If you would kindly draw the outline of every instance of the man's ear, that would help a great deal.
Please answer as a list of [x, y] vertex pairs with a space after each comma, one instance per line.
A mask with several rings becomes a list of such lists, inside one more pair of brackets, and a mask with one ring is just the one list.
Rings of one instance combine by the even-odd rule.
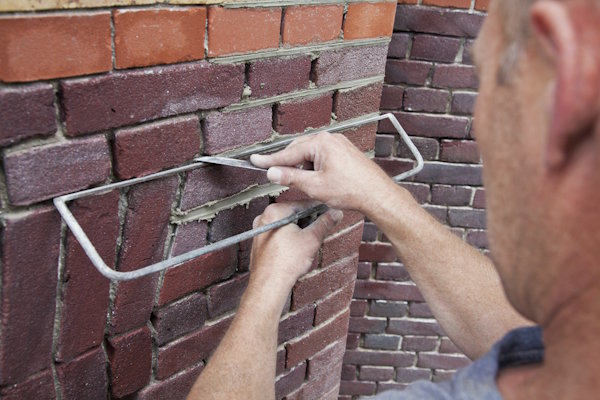
[[572, 6], [573, 2], [541, 1], [535, 3], [531, 10], [531, 22], [534, 35], [553, 64], [555, 71], [555, 78], [550, 91], [550, 125], [547, 133], [546, 156], [548, 168], [561, 168], [568, 160], [572, 149], [589, 135], [593, 133], [593, 128], [600, 113], [600, 62], [598, 44], [593, 41], [598, 39], [598, 26], [597, 11], [592, 7]]

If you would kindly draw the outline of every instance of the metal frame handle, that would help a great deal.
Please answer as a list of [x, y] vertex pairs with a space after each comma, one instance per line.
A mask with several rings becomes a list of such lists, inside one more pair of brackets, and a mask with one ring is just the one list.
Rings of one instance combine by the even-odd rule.
[[[266, 232], [286, 225], [317, 213], [321, 213], [327, 211], [327, 206], [323, 204], [300, 212], [261, 227], [249, 230], [211, 244], [133, 271], [123, 272], [117, 271], [107, 266], [86, 234], [67, 206], [67, 202], [85, 197], [107, 193], [112, 190], [130, 186], [198, 168], [207, 166], [212, 164], [197, 162], [188, 165], [171, 169], [141, 177], [110, 184], [57, 197], [53, 199], [54, 205], [92, 263], [103, 276], [113, 280], [122, 281], [135, 279], [179, 265], [194, 258], [216, 251], [252, 238]], [[341, 123], [335, 126], [311, 132], [310, 135], [325, 131], [336, 132], [380, 121], [385, 119], [389, 119], [415, 158], [417, 165], [412, 169], [392, 178], [396, 183], [418, 173], [422, 170], [424, 163], [421, 155], [393, 114], [388, 113], [351, 122]], [[252, 149], [252, 153], [262, 152], [281, 148], [292, 142], [297, 137], [294, 137]], [[244, 157], [251, 153], [238, 153], [237, 158]]]

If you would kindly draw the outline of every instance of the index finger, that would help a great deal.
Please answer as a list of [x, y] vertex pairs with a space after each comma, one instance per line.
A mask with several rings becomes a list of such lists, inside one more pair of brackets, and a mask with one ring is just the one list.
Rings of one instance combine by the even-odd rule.
[[256, 154], [251, 155], [250, 160], [255, 166], [266, 169], [275, 166], [295, 166], [306, 161], [313, 162], [316, 154], [316, 147], [315, 136], [311, 137], [297, 139], [284, 149], [275, 153], [266, 155]]

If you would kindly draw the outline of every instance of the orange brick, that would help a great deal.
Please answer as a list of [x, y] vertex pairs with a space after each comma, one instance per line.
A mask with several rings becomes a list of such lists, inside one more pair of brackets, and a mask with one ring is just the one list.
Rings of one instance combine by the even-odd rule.
[[344, 5], [329, 5], [327, 6], [292, 6], [287, 8], [285, 12], [283, 26], [283, 43], [287, 45], [302, 45], [311, 43], [331, 41], [337, 39], [340, 35], [343, 17]]
[[116, 68], [125, 68], [190, 61], [204, 58], [204, 42], [207, 10], [203, 7], [195, 7], [194, 8], [164, 9], [120, 10], [114, 12]]
[[242, 53], [279, 47], [281, 8], [253, 9], [228, 9], [221, 7], [210, 7], [208, 15], [208, 38], [209, 56], [218, 56], [237, 53]]
[[483, 11], [487, 11], [489, 6], [490, 0], [476, 0], [475, 7], [476, 10]]
[[344, 26], [344, 38], [348, 40], [392, 35], [395, 15], [396, 3], [384, 2], [386, 3], [353, 3], [349, 5]]
[[470, 8], [471, 0], [423, 0], [422, 4], [424, 5], [444, 7], [451, 8]]
[[0, 17], [0, 80], [8, 82], [30, 81], [96, 73], [111, 70], [112, 64], [110, 26], [110, 12], [98, 12], [96, 13], [71, 13], [58, 16], [36, 16]]

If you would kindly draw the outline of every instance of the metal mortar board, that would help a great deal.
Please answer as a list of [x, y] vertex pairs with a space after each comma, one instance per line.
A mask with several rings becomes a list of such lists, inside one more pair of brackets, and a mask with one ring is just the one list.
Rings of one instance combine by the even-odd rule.
[[[114, 270], [106, 264], [66, 204], [74, 200], [90, 196], [103, 194], [115, 189], [118, 189], [207, 166], [213, 164], [197, 161], [191, 164], [148, 175], [77, 192], [53, 198], [54, 205], [92, 263], [102, 275], [111, 280], [122, 281], [136, 279], [157, 272], [178, 266], [185, 262], [195, 258], [227, 247], [244, 241], [266, 232], [310, 216], [317, 213], [324, 213], [328, 208], [325, 203], [292, 215], [264, 226], [252, 229], [194, 250], [185, 253], [132, 271], [123, 272]], [[312, 132], [306, 135], [312, 135], [323, 131], [337, 132], [387, 119], [391, 122], [404, 142], [415, 158], [417, 166], [392, 178], [395, 182], [399, 182], [420, 172], [424, 164], [422, 156], [393, 114], [387, 113], [337, 125]], [[237, 155], [236, 158], [246, 157], [251, 154], [275, 150], [288, 145], [297, 137], [291, 138], [253, 148], [250, 152], [243, 152]]]

